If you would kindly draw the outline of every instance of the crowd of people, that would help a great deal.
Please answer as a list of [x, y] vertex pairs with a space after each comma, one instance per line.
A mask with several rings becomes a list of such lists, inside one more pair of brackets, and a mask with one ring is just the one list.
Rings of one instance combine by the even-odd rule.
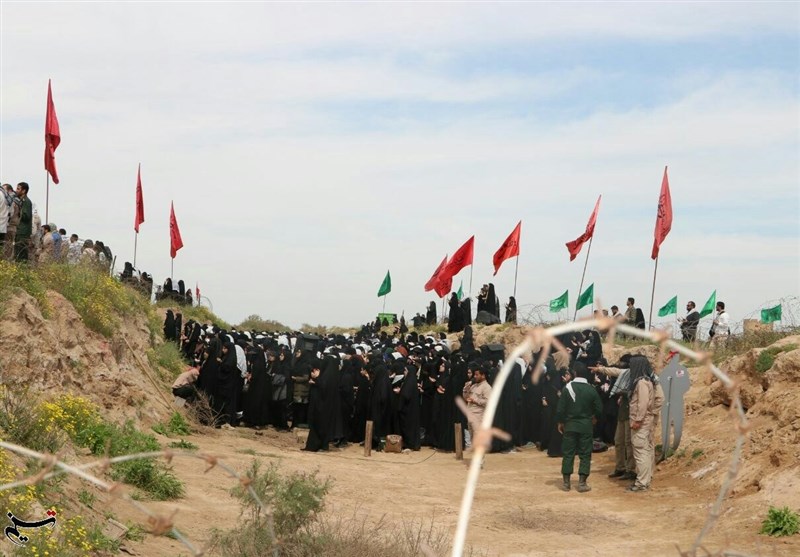
[[68, 234], [64, 228], [57, 227], [55, 223], [43, 223], [29, 196], [30, 188], [26, 182], [20, 182], [15, 188], [8, 184], [3, 184], [0, 190], [0, 252], [3, 258], [10, 261], [33, 263], [64, 262], [73, 265], [82, 264], [95, 265], [110, 272], [113, 261], [113, 255], [110, 248], [101, 241], [81, 240], [77, 234]]
[[[280, 431], [308, 427], [308, 436], [304, 451], [323, 451], [353, 443], [371, 443], [374, 450], [382, 450], [391, 435], [401, 439], [403, 450], [414, 451], [426, 446], [445, 452], [455, 451], [455, 424], [461, 424], [465, 446], [470, 447], [506, 353], [502, 344], [474, 345], [472, 325], [466, 324], [458, 341], [450, 341], [444, 333], [425, 335], [396, 327], [392, 333], [367, 324], [357, 334], [320, 337], [305, 334], [226, 330], [192, 321], [184, 323], [181, 314], [169, 310], [164, 323], [165, 338], [177, 344], [189, 365], [173, 384], [173, 394], [195, 405], [206, 399], [215, 416], [209, 421], [220, 428], [245, 426], [260, 429], [270, 426]], [[610, 477], [631, 481], [631, 491], [646, 491], [652, 480], [654, 451], [653, 438], [663, 397], [651, 365], [644, 356], [624, 356], [615, 367], [607, 365], [599, 332], [591, 329], [558, 337], [567, 350], [548, 355], [540, 381], [532, 381], [537, 354], [516, 361], [501, 394], [493, 426], [510, 434], [508, 439], [494, 437], [491, 452], [512, 453], [522, 447], [537, 448], [553, 457], [562, 457], [566, 488], [576, 454], [581, 461], [579, 491], [586, 491], [591, 453], [617, 447], [617, 467]], [[574, 399], [574, 387], [584, 382], [598, 400], [575, 434], [575, 413], [564, 404]], [[458, 409], [456, 397], [463, 397], [468, 416]], [[365, 439], [367, 421], [372, 421], [372, 439]]]

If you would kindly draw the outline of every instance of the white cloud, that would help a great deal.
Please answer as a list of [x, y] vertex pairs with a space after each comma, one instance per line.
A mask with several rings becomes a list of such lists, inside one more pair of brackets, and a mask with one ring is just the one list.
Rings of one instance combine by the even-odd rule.
[[[430, 299], [421, 287], [445, 253], [451, 253], [473, 233], [477, 236], [473, 291], [491, 278], [491, 255], [521, 217], [524, 223], [518, 298], [521, 304], [542, 302], [578, 285], [581, 263], [568, 264], [564, 243], [580, 234], [598, 192], [605, 195], [589, 272], [609, 305], [632, 295], [643, 301], [653, 275], [649, 256], [655, 207], [664, 164], [669, 164], [676, 221], [664, 249], [658, 291], [696, 297], [715, 287], [749, 311], [765, 299], [796, 291], [800, 275], [797, 234], [774, 239], [759, 235], [758, 223], [769, 214], [740, 214], [743, 199], [755, 198], [798, 207], [798, 105], [793, 75], [757, 68], [674, 75], [673, 95], [659, 104], [597, 108], [586, 115], [551, 118], [544, 102], [592, 90], [591, 81], [608, 77], [579, 65], [548, 73], [444, 74], [437, 68], [455, 54], [523, 42], [553, 45], [576, 38], [668, 41], [794, 33], [796, 14], [786, 6], [607, 4], [592, 10], [576, 5], [285, 5], [74, 4], [35, 6], [2, 4], [2, 180], [32, 182], [34, 199], [42, 205], [42, 155], [43, 83], [52, 75], [64, 141], [56, 154], [63, 183], [51, 190], [52, 219], [60, 226], [109, 242], [123, 261], [132, 257], [133, 195], [137, 162], [142, 162], [147, 219], [139, 241], [139, 261], [160, 279], [169, 273], [167, 221], [170, 200], [174, 200], [186, 247], [176, 259], [176, 276], [197, 282], [222, 315], [234, 321], [255, 312], [299, 326], [300, 322], [353, 324], [367, 320], [380, 305], [374, 294], [389, 267], [395, 289], [386, 308], [413, 314]], [[419, 111], [387, 115], [368, 103], [397, 101], [433, 105]], [[508, 262], [495, 282], [504, 299], [512, 290], [514, 262]], [[710, 234], [704, 221], [738, 222], [741, 233]], [[685, 216], [694, 205], [719, 207], [699, 223]], [[460, 112], [439, 118], [438, 104], [458, 105]], [[377, 124], [363, 126], [360, 106]], [[529, 104], [526, 115], [509, 108]]]

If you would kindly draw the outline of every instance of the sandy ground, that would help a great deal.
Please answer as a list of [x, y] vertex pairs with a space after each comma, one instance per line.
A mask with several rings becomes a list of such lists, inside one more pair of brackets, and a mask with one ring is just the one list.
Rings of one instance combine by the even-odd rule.
[[[562, 556], [619, 555], [678, 555], [676, 544], [686, 550], [702, 527], [708, 506], [715, 496], [716, 486], [692, 479], [686, 471], [671, 465], [662, 466], [649, 493], [627, 493], [622, 482], [605, 477], [613, 468], [613, 451], [594, 455], [590, 494], [558, 491], [560, 459], [551, 459], [534, 448], [507, 455], [488, 455], [476, 496], [468, 539], [470, 544], [487, 555], [537, 555]], [[467, 468], [452, 455], [424, 449], [416, 453], [363, 455], [363, 448], [356, 446], [317, 454], [301, 452], [302, 440], [295, 434], [282, 434], [269, 430], [260, 435], [242, 427], [235, 431], [220, 431], [189, 438], [205, 452], [220, 456], [239, 470], [245, 470], [254, 457], [280, 464], [283, 470], [318, 470], [335, 481], [327, 502], [327, 512], [350, 517], [356, 510], [377, 520], [383, 515], [391, 521], [435, 518], [436, 522], [453, 534]], [[177, 508], [176, 525], [201, 545], [211, 528], [223, 528], [235, 524], [239, 507], [227, 491], [236, 483], [216, 469], [205, 475], [203, 462], [178, 458], [173, 466], [186, 483], [188, 496], [180, 501], [147, 504], [168, 514]], [[758, 555], [800, 555], [800, 538], [778, 540], [756, 535], [765, 509], [739, 498], [731, 505], [727, 505], [719, 524], [703, 545], [710, 550], [731, 549]], [[148, 537], [143, 543], [126, 542], [130, 553], [146, 556], [174, 556], [188, 552], [173, 539]], [[115, 504], [115, 514], [126, 519], [140, 519], [134, 511]]]

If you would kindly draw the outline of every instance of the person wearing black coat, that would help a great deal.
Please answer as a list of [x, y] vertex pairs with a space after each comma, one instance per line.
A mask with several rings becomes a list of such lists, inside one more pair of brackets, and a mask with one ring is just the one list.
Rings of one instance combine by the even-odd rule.
[[175, 317], [173, 312], [170, 308], [166, 311], [165, 322], [164, 320], [163, 331], [165, 340], [170, 341], [175, 341], [176, 329]]
[[494, 419], [493, 426], [511, 435], [512, 439], [508, 441], [495, 437], [492, 442], [492, 452], [510, 452], [514, 446], [520, 446], [520, 438], [521, 416], [520, 411], [522, 399], [522, 368], [519, 362], [515, 362], [503, 386]]
[[465, 323], [464, 322], [463, 310], [459, 301], [456, 293], [452, 293], [449, 302], [449, 306], [450, 308], [448, 316], [448, 331], [450, 333], [463, 331]]
[[433, 428], [435, 432], [435, 447], [440, 451], [451, 452], [455, 450], [455, 436], [454, 425], [456, 421], [456, 413], [455, 396], [461, 394], [454, 391], [455, 383], [452, 379], [450, 362], [443, 360], [439, 365], [439, 374], [437, 378], [433, 406]]
[[533, 444], [539, 445], [541, 441], [542, 390], [542, 381], [541, 376], [537, 384], [533, 384], [533, 372], [535, 364], [538, 359], [538, 355], [534, 354], [531, 365], [528, 365], [522, 379], [522, 401], [521, 412], [522, 416], [521, 433], [521, 440], [522, 446], [527, 446]]
[[426, 323], [429, 325], [435, 325], [437, 320], [437, 313], [436, 302], [432, 301], [429, 305], [426, 315]]
[[313, 364], [309, 378], [308, 415], [309, 432], [304, 450], [314, 452], [321, 450], [327, 451], [331, 436], [330, 410], [331, 406], [329, 398], [330, 394], [329, 383], [330, 377], [326, 377], [332, 360], [326, 359], [322, 362]]
[[345, 445], [351, 440], [352, 434], [352, 424], [354, 412], [355, 400], [355, 393], [354, 389], [355, 383], [353, 354], [352, 354], [343, 361], [339, 379], [340, 415], [341, 413], [342, 435], [338, 445]]
[[390, 400], [391, 384], [387, 368], [382, 361], [375, 364], [370, 399], [370, 418], [373, 423], [373, 449], [380, 450], [380, 438], [387, 436], [390, 418]]

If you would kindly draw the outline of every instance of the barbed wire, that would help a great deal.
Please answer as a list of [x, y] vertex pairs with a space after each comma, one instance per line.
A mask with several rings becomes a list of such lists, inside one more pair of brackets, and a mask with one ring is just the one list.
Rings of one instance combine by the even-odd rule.
[[[504, 384], [517, 358], [528, 352], [539, 351], [533, 374], [533, 381], [538, 384], [545, 360], [552, 351], [565, 351], [556, 336], [592, 328], [608, 333], [609, 342], [613, 344], [616, 332], [650, 341], [660, 347], [660, 355], [656, 364], [658, 374], [668, 348], [707, 367], [729, 392], [731, 399], [731, 411], [737, 435], [728, 472], [701, 530], [689, 550], [680, 553], [684, 557], [695, 557], [704, 539], [720, 517], [722, 506], [738, 474], [742, 451], [749, 427], [736, 382], [711, 362], [711, 353], [695, 351], [670, 339], [667, 332], [660, 330], [647, 331], [620, 324], [609, 318], [600, 318], [545, 327], [537, 326], [527, 333], [523, 341], [509, 353], [494, 382], [492, 392], [473, 442], [474, 451], [462, 498], [452, 550], [453, 557], [460, 557], [464, 550], [472, 507], [484, 456], [489, 448], [493, 437], [501, 437], [506, 433], [491, 428]], [[218, 466], [243, 486], [266, 516], [271, 538], [275, 539], [273, 517], [250, 484], [251, 480], [240, 475], [218, 457], [209, 454], [169, 450], [146, 452], [102, 459], [78, 466], [73, 466], [63, 462], [55, 455], [42, 453], [14, 444], [0, 441], [0, 447], [41, 462], [43, 466], [39, 472], [17, 481], [0, 485], [0, 491], [37, 483], [62, 474], [70, 474], [89, 482], [111, 494], [122, 499], [147, 516], [153, 535], [161, 535], [170, 532], [197, 557], [205, 553], [197, 548], [174, 525], [172, 520], [177, 510], [167, 517], [157, 514], [122, 491], [120, 483], [108, 483], [85, 471], [96, 468], [106, 470], [112, 464], [145, 458], [165, 458], [169, 463], [174, 456], [202, 460], [209, 465], [206, 472]], [[543, 306], [536, 306], [530, 311], [531, 316], [542, 311]], [[278, 557], [277, 547], [273, 547], [273, 556]]]
[[[217, 467], [223, 470], [231, 477], [237, 480], [253, 499], [256, 505], [265, 513], [267, 526], [271, 539], [275, 539], [274, 523], [272, 515], [251, 484], [252, 479], [239, 474], [221, 458], [210, 454], [168, 449], [157, 451], [143, 452], [109, 458], [105, 458], [77, 466], [73, 466], [63, 462], [55, 455], [38, 452], [16, 444], [0, 441], [0, 447], [18, 454], [35, 459], [43, 464], [42, 469], [36, 473], [16, 481], [0, 485], [0, 492], [24, 486], [37, 484], [48, 479], [65, 474], [74, 475], [104, 490], [114, 497], [119, 497], [139, 511], [147, 516], [151, 534], [159, 536], [170, 532], [196, 557], [201, 557], [205, 552], [192, 544], [187, 537], [174, 526], [173, 521], [177, 508], [168, 516], [160, 515], [122, 491], [120, 483], [108, 483], [85, 471], [96, 468], [105, 471], [113, 464], [148, 458], [164, 458], [168, 463], [176, 457], [201, 460], [208, 464], [206, 473]], [[277, 545], [273, 550], [273, 556], [278, 557]]]
[[608, 332], [609, 342], [613, 343], [617, 332], [650, 341], [660, 346], [660, 356], [655, 365], [659, 374], [668, 348], [707, 367], [716, 378], [720, 380], [731, 396], [731, 411], [737, 435], [728, 472], [715, 501], [709, 511], [703, 527], [688, 550], [680, 553], [684, 557], [696, 557], [698, 550], [702, 549], [702, 541], [711, 530], [719, 518], [724, 501], [731, 489], [738, 473], [742, 450], [750, 426], [740, 399], [737, 383], [712, 363], [711, 353], [695, 351], [670, 339], [665, 331], [655, 330], [647, 331], [620, 324], [609, 317], [556, 325], [546, 328], [539, 326], [532, 329], [523, 340], [507, 357], [493, 383], [491, 394], [486, 406], [480, 426], [473, 442], [473, 456], [462, 498], [452, 550], [452, 557], [461, 557], [463, 553], [475, 494], [482, 467], [483, 457], [491, 446], [492, 438], [499, 434], [491, 428], [504, 385], [517, 359], [527, 352], [540, 351], [534, 367], [533, 382], [538, 383], [542, 373], [545, 360], [553, 349], [560, 352], [565, 350], [556, 337], [563, 334], [593, 328], [601, 332]]

